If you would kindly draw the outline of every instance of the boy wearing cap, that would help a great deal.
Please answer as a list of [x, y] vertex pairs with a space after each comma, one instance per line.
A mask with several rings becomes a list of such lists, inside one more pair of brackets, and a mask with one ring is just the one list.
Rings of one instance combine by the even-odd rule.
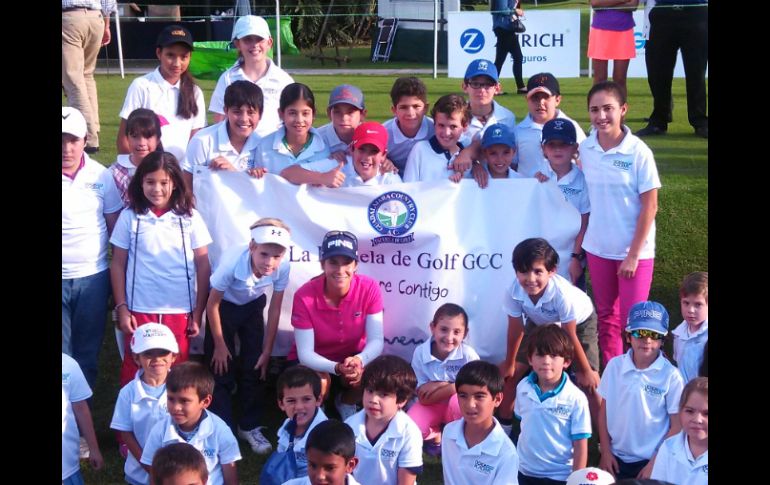
[[485, 59], [477, 59], [468, 64], [462, 85], [462, 89], [468, 96], [471, 114], [471, 118], [467, 129], [460, 139], [461, 143], [465, 146], [470, 146], [471, 142], [482, 137], [486, 127], [497, 123], [506, 125], [512, 132], [515, 127], [515, 114], [495, 101], [494, 96], [501, 92], [501, 84], [499, 80], [497, 68], [493, 62]]
[[[481, 146], [483, 157], [486, 162], [483, 166], [490, 178], [497, 179], [520, 178], [523, 177], [510, 167], [516, 152], [516, 145], [514, 132], [505, 124], [497, 123], [490, 126], [485, 130], [481, 140]], [[471, 178], [473, 175], [469, 172], [466, 177]], [[486, 186], [479, 184], [483, 189]]]
[[585, 292], [585, 278], [584, 273], [586, 265], [585, 251], [581, 247], [588, 225], [590, 213], [590, 203], [584, 174], [574, 162], [577, 158], [578, 152], [577, 137], [574, 125], [567, 120], [554, 118], [545, 123], [542, 130], [542, 150], [548, 166], [534, 175], [539, 181], [554, 184], [560, 189], [565, 198], [569, 202], [577, 209], [581, 216], [581, 225], [573, 243], [573, 250], [569, 264], [569, 275], [572, 283]]
[[259, 16], [249, 15], [240, 17], [236, 22], [232, 34], [232, 41], [239, 54], [237, 63], [221, 75], [212, 94], [209, 109], [214, 115], [214, 120], [218, 122], [225, 119], [224, 102], [225, 89], [236, 80], [243, 80], [250, 81], [261, 88], [264, 98], [264, 109], [260, 123], [256, 130], [258, 136], [263, 137], [277, 130], [281, 124], [278, 112], [280, 95], [283, 88], [294, 82], [292, 77], [268, 58], [268, 53], [274, 44], [269, 27], [265, 19]]
[[684, 387], [682, 377], [675, 367], [666, 359], [661, 350], [663, 339], [668, 332], [669, 314], [659, 302], [645, 301], [633, 305], [629, 312], [628, 323], [625, 330], [631, 344], [629, 351], [610, 360], [605, 369], [598, 391], [602, 398], [599, 419], [599, 431], [601, 447], [600, 467], [612, 473], [618, 480], [624, 478], [649, 478], [654, 464], [656, 453], [664, 440], [680, 431], [681, 425], [677, 415], [679, 411], [679, 401]]
[[179, 160], [183, 159], [190, 139], [197, 131], [206, 125], [205, 103], [202, 91], [188, 72], [193, 46], [193, 39], [189, 30], [179, 25], [170, 25], [162, 30], [156, 41], [156, 55], [160, 62], [159, 67], [153, 71], [132, 81], [128, 89], [124, 103], [119, 115], [121, 119], [117, 139], [117, 149], [119, 154], [128, 154], [130, 149], [126, 132], [126, 124], [129, 116], [136, 108], [148, 108], [168, 122], [161, 127], [164, 150], [171, 153]]
[[[211, 410], [235, 430], [235, 421], [233, 417], [231, 395], [237, 389], [241, 412], [237, 428], [238, 435], [249, 443], [254, 452], [261, 454], [271, 453], [272, 446], [259, 430], [263, 412], [263, 385], [277, 331], [284, 291], [288, 284], [290, 265], [288, 261], [282, 261], [287, 249], [291, 246], [290, 229], [279, 218], [261, 218], [250, 227], [251, 238], [248, 244], [228, 248], [210, 279], [211, 288], [207, 304], [209, 328], [204, 342], [205, 362], [212, 368], [215, 383]], [[273, 291], [268, 309], [267, 336], [263, 339], [264, 326], [263, 315], [267, 299], [266, 292], [272, 286]], [[236, 334], [240, 341], [240, 372], [233, 361], [236, 354], [235, 343]]]
[[247, 81], [240, 80], [233, 83], [226, 88], [224, 97], [225, 111], [227, 119], [201, 130], [190, 140], [184, 160], [180, 163], [183, 170], [183, 175], [189, 188], [193, 189], [193, 175], [197, 167], [206, 166], [212, 170], [245, 171], [254, 158], [254, 150], [261, 139], [256, 132], [263, 110], [263, 94], [259, 86]]
[[105, 329], [104, 322], [110, 289], [109, 266], [107, 256], [108, 240], [122, 207], [122, 201], [108, 170], [84, 151], [87, 135], [87, 125], [84, 117], [76, 108], [62, 106], [62, 352], [73, 357], [81, 368], [90, 387], [95, 385], [98, 367], [98, 357]]
[[532, 177], [539, 171], [545, 173], [546, 169], [541, 143], [541, 137], [543, 126], [548, 121], [556, 118], [568, 120], [575, 127], [576, 139], [578, 144], [587, 137], [578, 124], [557, 108], [561, 101], [560, 87], [557, 79], [550, 73], [539, 73], [530, 77], [527, 86], [527, 100], [528, 114], [516, 127], [517, 154], [514, 160], [517, 171], [525, 177]]
[[367, 113], [364, 102], [364, 95], [358, 87], [343, 83], [332, 90], [327, 108], [327, 115], [331, 121], [317, 129], [331, 152], [331, 157], [343, 162], [349, 146], [353, 140], [354, 131], [365, 118]]
[[157, 323], [148, 323], [138, 327], [131, 339], [131, 350], [134, 360], [140, 368], [134, 379], [120, 390], [110, 427], [118, 432], [123, 443], [125, 443], [129, 451], [124, 468], [126, 482], [132, 485], [143, 485], [149, 482], [149, 475], [139, 462], [146, 441], [153, 426], [168, 415], [166, 399], [166, 379], [179, 351], [178, 345], [170, 327]]

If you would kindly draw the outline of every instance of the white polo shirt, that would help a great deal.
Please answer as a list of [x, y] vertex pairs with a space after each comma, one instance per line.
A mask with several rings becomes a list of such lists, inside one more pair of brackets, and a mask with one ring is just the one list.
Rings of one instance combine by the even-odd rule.
[[91, 159], [84, 153], [84, 164], [76, 174], [74, 180], [62, 173], [62, 279], [70, 279], [86, 277], [105, 270], [110, 266], [107, 259], [108, 235], [104, 214], [114, 213], [123, 209], [123, 203], [112, 179], [111, 172], [99, 163]]
[[229, 85], [238, 80], [246, 80], [252, 82], [261, 88], [263, 95], [263, 112], [256, 131], [260, 137], [264, 137], [279, 128], [282, 124], [278, 114], [280, 95], [283, 89], [288, 85], [294, 82], [293, 78], [269, 59], [267, 58], [268, 68], [264, 75], [255, 82], [248, 78], [237, 63], [221, 75], [212, 94], [209, 108], [210, 112], [224, 115], [224, 97], [226, 89]]
[[340, 139], [335, 130], [332, 121], [316, 129], [319, 133], [332, 154], [339, 151], [347, 152], [350, 143], [346, 143]]
[[435, 134], [433, 119], [428, 116], [424, 116], [417, 134], [411, 138], [405, 136], [398, 125], [396, 117], [385, 121], [382, 126], [388, 131], [388, 146], [387, 144], [388, 157], [398, 169], [400, 174], [403, 176], [408, 156], [416, 143], [423, 140], [427, 140]]
[[[544, 157], [541, 144], [543, 124], [536, 123], [528, 112], [526, 117], [516, 126], [515, 132], [517, 151], [514, 159], [514, 163], [518, 163], [517, 171], [525, 177], [534, 177], [534, 174], [538, 171], [545, 173], [544, 169], [548, 166], [548, 162]], [[570, 118], [560, 110], [557, 109], [555, 118], [568, 120], [573, 123], [576, 130], [576, 139], [577, 143], [581, 143], [586, 137], [585, 133], [576, 121]], [[580, 153], [582, 158], [582, 150]]]
[[543, 294], [535, 305], [530, 297], [519, 283], [515, 277], [504, 299], [503, 308], [506, 313], [513, 317], [524, 317], [536, 325], [542, 325], [552, 323], [559, 324], [575, 320], [577, 324], [582, 324], [590, 317], [594, 310], [590, 297], [559, 274], [554, 274], [550, 279]]
[[591, 209], [589, 198], [588, 190], [584, 175], [577, 165], [572, 162], [571, 171], [561, 178], [557, 180], [557, 175], [547, 162], [546, 167], [542, 173], [550, 178], [547, 183], [555, 184], [561, 191], [566, 199], [577, 209], [580, 214], [590, 213]]
[[62, 481], [80, 470], [79, 453], [79, 432], [75, 416], [72, 407], [72, 403], [86, 400], [92, 396], [92, 392], [77, 362], [71, 357], [62, 352], [62, 474]]
[[431, 354], [431, 343], [435, 341], [431, 335], [431, 338], [416, 347], [414, 351], [411, 364], [417, 377], [417, 386], [419, 387], [428, 382], [454, 382], [457, 374], [462, 366], [466, 363], [481, 359], [474, 349], [463, 341], [461, 345], [452, 350], [446, 358], [442, 361]]
[[199, 424], [198, 430], [190, 441], [186, 441], [179, 433], [171, 417], [167, 416], [153, 427], [148, 437], [140, 460], [142, 464], [151, 465], [154, 456], [158, 449], [169, 444], [186, 442], [198, 450], [203, 454], [209, 474], [207, 485], [219, 485], [223, 484], [222, 464], [229, 464], [242, 459], [236, 438], [226, 423], [213, 413], [203, 409], [204, 418]]
[[[312, 485], [308, 476], [304, 476], [306, 477], [297, 478], [287, 481], [282, 485]], [[346, 480], [345, 485], [361, 485], [354, 477], [351, 473], [346, 475]]]
[[[623, 260], [628, 253], [642, 206], [640, 195], [651, 190], [660, 188], [661, 184], [652, 152], [644, 142], [630, 132], [628, 127], [624, 126], [625, 137], [619, 145], [605, 152], [599, 144], [595, 132], [580, 144], [579, 148], [583, 171], [587, 183], [592, 208], [590, 221], [582, 246], [586, 251], [606, 259]], [[656, 228], [654, 220], [639, 256], [641, 260], [655, 257], [655, 238]]]
[[441, 456], [443, 475], [445, 485], [518, 485], [518, 476], [519, 460], [516, 448], [494, 417], [495, 426], [488, 436], [482, 441], [469, 449], [464, 436], [465, 419], [461, 418], [446, 425], [443, 432]]
[[521, 422], [521, 432], [518, 443], [519, 460], [519, 470], [528, 477], [546, 478], [564, 482], [572, 472], [573, 456], [573, 441], [590, 438], [592, 429], [588, 402], [585, 394], [568, 379], [566, 373], [562, 372], [562, 381], [555, 389], [542, 393], [537, 383], [537, 374], [533, 372], [517, 385], [514, 413]]
[[210, 285], [212, 289], [216, 289], [224, 293], [223, 299], [237, 305], [244, 305], [253, 301], [265, 294], [268, 288], [273, 285], [273, 291], [284, 291], [288, 284], [290, 269], [290, 263], [284, 259], [272, 274], [263, 276], [259, 278], [253, 273], [251, 266], [251, 259], [248, 244], [242, 244], [228, 248], [224, 252], [216, 269], [210, 279]]
[[[301, 437], [295, 437], [293, 447], [299, 475], [307, 475], [307, 466], [306, 445], [307, 439], [312, 429], [322, 422], [328, 419], [321, 407], [317, 407], [316, 413], [310, 424]], [[291, 420], [287, 418], [278, 430], [278, 443], [277, 452], [284, 452], [289, 448], [290, 435], [286, 428]]]
[[606, 402], [607, 425], [611, 441], [612, 453], [627, 462], [649, 460], [662, 441], [669, 429], [670, 422], [669, 415], [679, 413], [679, 402], [683, 387], [683, 382], [678, 370], [661, 354], [647, 369], [638, 369], [632, 361], [632, 350], [615, 357], [607, 364], [597, 391]]
[[423, 438], [420, 429], [408, 415], [400, 410], [391, 420], [386, 429], [373, 446], [366, 437], [365, 410], [361, 410], [345, 421], [352, 429], [356, 437], [356, 455], [359, 459], [359, 463], [353, 472], [357, 480], [362, 481], [368, 485], [387, 484], [396, 485], [398, 469], [418, 467], [423, 466], [422, 453]]
[[257, 133], [253, 132], [247, 139], [240, 152], [236, 151], [231, 143], [227, 128], [227, 118], [221, 122], [207, 127], [197, 132], [189, 142], [184, 160], [180, 164], [186, 172], [194, 173], [194, 166], [208, 166], [213, 159], [222, 156], [239, 171], [246, 171], [253, 158], [253, 151], [261, 139]]
[[[128, 251], [126, 270], [126, 295], [128, 306], [132, 311], [155, 314], [180, 314], [192, 312], [190, 301], [196, 302], [196, 272], [193, 250], [206, 246], [213, 241], [200, 214], [193, 208], [192, 217], [175, 215], [171, 210], [159, 217], [150, 210], [145, 214], [137, 216], [131, 208], [121, 212], [110, 240], [113, 245]], [[188, 271], [190, 286], [190, 295], [188, 291]], [[134, 272], [136, 258], [136, 276]], [[184, 245], [182, 239], [184, 233]]]
[[295, 164], [304, 164], [309, 162], [327, 159], [330, 153], [322, 138], [315, 129], [311, 127], [310, 131], [313, 135], [310, 145], [306, 148], [296, 157], [286, 146], [283, 141], [286, 135], [285, 127], [281, 126], [278, 130], [264, 137], [254, 150], [254, 156], [250, 168], [265, 168], [274, 175], [279, 175], [283, 169]]
[[667, 481], [679, 485], [708, 485], [708, 450], [695, 459], [688, 443], [686, 432], [682, 431], [664, 441], [657, 455], [650, 479]]
[[692, 335], [689, 331], [688, 325], [685, 320], [671, 332], [674, 338], [674, 359], [683, 378], [685, 384], [699, 375], [699, 370], [703, 360], [703, 352], [708, 339], [708, 318], [701, 325], [697, 332]]
[[448, 150], [441, 146], [434, 134], [431, 138], [416, 143], [409, 154], [403, 174], [403, 182], [447, 180], [454, 172], [451, 170], [453, 161], [465, 146], [458, 142], [459, 151], [454, 154], [450, 154]]
[[196, 115], [188, 119], [177, 116], [180, 91], [180, 81], [173, 85], [167, 82], [160, 73], [159, 68], [154, 69], [156, 70], [133, 80], [128, 89], [124, 103], [119, 115], [123, 120], [127, 120], [132, 111], [138, 108], [147, 108], [162, 116], [167, 120], [168, 124], [161, 127], [161, 139], [165, 151], [170, 152], [181, 162], [185, 154], [192, 130], [203, 128], [206, 124], [206, 113], [203, 93], [197, 84], [194, 88], [194, 96], [198, 111]]
[[[363, 186], [386, 185], [402, 183], [401, 177], [397, 174], [390, 172], [383, 174], [379, 173], [366, 181], [361, 178], [355, 170], [355, 166], [351, 155], [347, 155], [345, 164], [341, 170], [345, 176], [345, 180], [342, 187], [354, 187]], [[339, 162], [334, 159], [329, 158], [303, 164], [303, 168], [312, 171], [321, 173], [330, 171], [338, 166]]]
[[486, 128], [495, 124], [499, 123], [507, 126], [512, 133], [516, 126], [514, 113], [493, 100], [493, 109], [489, 116], [484, 124], [475, 116], [472, 116], [466, 131], [462, 135], [459, 140], [464, 146], [469, 146], [473, 140], [482, 138]]
[[[144, 372], [141, 368], [136, 374], [134, 379], [124, 386], [119, 393], [110, 426], [112, 430], [132, 432], [140, 447], [143, 447], [154, 425], [168, 416], [166, 397], [165, 383], [159, 386], [160, 395], [156, 396], [148, 394], [141, 380], [141, 376]], [[128, 453], [124, 469], [127, 482], [138, 485], [149, 483], [149, 475], [133, 455]]]

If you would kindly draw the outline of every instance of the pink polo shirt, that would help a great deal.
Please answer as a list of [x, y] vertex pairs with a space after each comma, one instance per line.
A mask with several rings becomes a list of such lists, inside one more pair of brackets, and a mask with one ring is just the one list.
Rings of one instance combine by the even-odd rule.
[[[324, 283], [326, 277], [322, 274], [313, 278], [297, 290], [294, 296], [291, 323], [296, 329], [314, 329], [315, 352], [328, 359], [337, 362], [362, 351], [366, 343], [365, 325], [367, 316], [381, 312], [384, 306], [378, 283], [373, 279], [364, 275], [354, 274], [349, 291], [336, 308], [329, 306], [324, 297]], [[293, 360], [298, 359], [296, 345], [294, 343], [286, 359]]]

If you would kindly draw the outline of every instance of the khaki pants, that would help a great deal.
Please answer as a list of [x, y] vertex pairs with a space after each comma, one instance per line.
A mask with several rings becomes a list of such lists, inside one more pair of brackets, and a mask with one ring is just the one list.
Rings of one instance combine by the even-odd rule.
[[82, 9], [62, 13], [62, 84], [68, 99], [68, 104], [82, 112], [87, 124], [87, 140], [86, 145], [90, 147], [99, 147], [98, 134], [100, 130], [96, 84], [94, 78], [94, 73], [98, 54], [104, 34], [105, 24], [101, 11]]

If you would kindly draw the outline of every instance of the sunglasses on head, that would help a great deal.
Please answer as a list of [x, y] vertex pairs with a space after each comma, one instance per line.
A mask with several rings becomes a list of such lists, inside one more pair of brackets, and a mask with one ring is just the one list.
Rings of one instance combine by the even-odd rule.
[[347, 231], [334, 230], [326, 233], [325, 238], [341, 236], [344, 236], [353, 239], [357, 239], [355, 235], [351, 232]]
[[634, 330], [630, 332], [631, 336], [639, 339], [646, 338], [650, 338], [653, 340], [660, 340], [664, 339], [665, 335], [654, 331], [643, 329], [638, 330]]

